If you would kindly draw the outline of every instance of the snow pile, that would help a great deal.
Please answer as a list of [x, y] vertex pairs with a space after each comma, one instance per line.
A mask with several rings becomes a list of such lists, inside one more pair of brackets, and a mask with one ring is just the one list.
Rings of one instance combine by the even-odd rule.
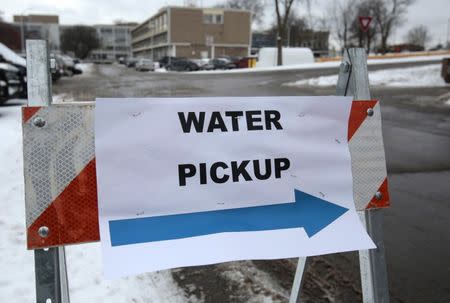
[[[9, 107], [0, 107], [0, 157], [0, 201], [1, 205], [0, 218], [0, 267], [3, 274], [0, 277], [0, 302], [35, 302], [35, 294], [34, 263], [33, 252], [26, 250], [22, 152], [21, 147], [21, 119], [20, 108], [11, 106]], [[163, 271], [115, 280], [104, 280], [101, 271], [101, 256], [99, 243], [86, 244], [66, 247], [71, 302], [108, 302], [112, 303], [121, 302], [133, 302], [137, 303], [152, 302], [188, 302], [184, 293], [176, 284], [172, 277], [170, 271]]]
[[2, 70], [6, 70], [14, 72], [18, 72], [19, 70], [13, 65], [6, 63], [0, 63], [0, 69]]
[[[400, 87], [436, 87], [449, 86], [442, 78], [440, 73], [441, 71], [441, 64], [433, 64], [431, 65], [420, 66], [416, 67], [391, 69], [375, 71], [369, 73], [369, 79], [370, 85], [375, 86]], [[303, 86], [307, 85], [312, 86], [335, 86], [337, 83], [338, 75], [333, 75], [331, 76], [324, 76], [297, 81], [284, 84], [284, 86]]]
[[[323, 76], [315, 78], [311, 78], [303, 80], [296, 81], [294, 82], [289, 82], [282, 85], [284, 86], [303, 86], [307, 85], [312, 86], [335, 86], [337, 85], [338, 75], [334, 75], [330, 76]], [[370, 79], [370, 74], [369, 77]]]
[[[246, 68], [226, 70], [217, 70], [205, 71], [205, 70], [193, 72], [185, 73], [188, 74], [217, 73], [221, 74], [234, 73], [242, 73], [265, 72], [273, 71], [308, 70], [318, 69], [335, 68], [339, 68], [341, 61], [330, 61], [326, 62], [307, 63], [284, 66], [259, 67], [253, 68]], [[441, 60], [445, 57], [448, 57], [448, 55], [435, 55], [433, 56], [421, 56], [401, 58], [377, 59], [370, 59], [367, 61], [368, 65], [398, 64], [401, 63], [428, 62], [433, 62]]]
[[6, 60], [14, 64], [20, 65], [21, 66], [26, 67], [26, 60], [20, 56], [4, 45], [5, 44], [0, 43], [0, 53], [3, 57]]
[[84, 75], [84, 76], [92, 74], [92, 73], [94, 69], [94, 64], [92, 63], [77, 63], [75, 66], [75, 68], [80, 69], [82, 71], [82, 75]]
[[168, 71], [164, 68], [157, 68], [153, 71], [156, 72], [161, 73], [165, 73]]

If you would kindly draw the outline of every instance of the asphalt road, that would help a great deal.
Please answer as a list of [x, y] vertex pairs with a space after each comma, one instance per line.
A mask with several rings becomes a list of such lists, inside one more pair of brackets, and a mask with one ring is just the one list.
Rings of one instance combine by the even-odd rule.
[[[432, 88], [397, 88], [373, 87], [372, 96], [381, 100], [383, 121], [383, 132], [387, 161], [392, 207], [384, 212], [385, 246], [391, 296], [391, 302], [450, 302], [450, 107], [443, 103], [450, 98], [450, 87]], [[201, 96], [254, 96], [277, 95], [334, 95], [334, 87], [322, 88], [306, 87], [283, 87], [284, 83], [306, 78], [337, 73], [337, 69], [330, 69], [219, 75], [163, 73], [141, 73], [115, 65], [97, 66], [92, 74], [61, 79], [54, 87], [54, 94], [62, 95], [64, 99], [93, 100], [97, 97]], [[269, 297], [275, 302], [287, 302], [295, 268], [295, 260], [279, 260], [275, 261], [257, 261], [233, 262], [219, 265], [180, 269], [172, 272], [173, 276], [186, 293], [207, 302], [259, 302], [256, 298]], [[305, 278], [305, 286], [302, 295], [304, 302], [357, 302], [361, 300], [357, 253], [346, 253], [311, 258]], [[387, 66], [371, 66], [370, 70], [385, 68]]]

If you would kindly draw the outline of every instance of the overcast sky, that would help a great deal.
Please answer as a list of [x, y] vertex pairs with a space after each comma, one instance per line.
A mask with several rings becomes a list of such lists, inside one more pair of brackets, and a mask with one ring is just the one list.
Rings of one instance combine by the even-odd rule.
[[[89, 24], [110, 23], [118, 19], [129, 21], [141, 22], [155, 13], [163, 6], [170, 5], [183, 5], [186, 0], [149, 0], [145, 1], [129, 0], [35, 0], [4, 0], [0, 8], [6, 21], [12, 21], [13, 14], [33, 14], [42, 13], [60, 15], [60, 24]], [[409, 8], [407, 20], [403, 26], [394, 32], [391, 43], [401, 42], [409, 28], [421, 24], [428, 26], [433, 38], [429, 46], [439, 43], [445, 43], [447, 37], [450, 6], [450, 0], [418, 0]], [[312, 13], [317, 15], [326, 16], [328, 9], [335, 0], [312, 0]], [[272, 0], [266, 0], [269, 4], [265, 16], [264, 26], [271, 24], [274, 20]], [[220, 0], [197, 0], [198, 5], [210, 6], [220, 2]], [[300, 4], [296, 8], [301, 16], [305, 14], [306, 8]]]

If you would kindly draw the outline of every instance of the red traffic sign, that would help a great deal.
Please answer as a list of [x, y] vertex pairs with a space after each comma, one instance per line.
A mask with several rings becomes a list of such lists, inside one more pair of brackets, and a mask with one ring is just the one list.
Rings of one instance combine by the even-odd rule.
[[372, 17], [368, 16], [359, 16], [359, 21], [361, 28], [364, 31], [362, 32], [367, 32], [367, 31], [372, 20]]

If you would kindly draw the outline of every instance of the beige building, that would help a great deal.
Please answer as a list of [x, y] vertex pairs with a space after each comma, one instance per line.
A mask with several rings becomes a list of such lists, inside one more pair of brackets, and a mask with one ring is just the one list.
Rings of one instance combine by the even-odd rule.
[[165, 56], [170, 56], [194, 58], [213, 58], [221, 56], [246, 56], [250, 53], [251, 31], [251, 15], [249, 11], [212, 8], [170, 7], [164, 7], [156, 14], [132, 30], [132, 52], [134, 57], [145, 57], [157, 60]]
[[95, 62], [112, 62], [116, 61], [120, 58], [126, 58], [131, 56], [131, 31], [138, 23], [118, 23], [111, 25], [95, 25], [93, 26], [96, 30], [100, 43], [100, 48], [92, 51], [88, 57]]
[[16, 25], [20, 27], [22, 49], [24, 52], [25, 40], [28, 39], [43, 39], [48, 41], [49, 47], [51, 51], [59, 51], [60, 47], [59, 17], [56, 15], [34, 15], [13, 15], [13, 21]]

